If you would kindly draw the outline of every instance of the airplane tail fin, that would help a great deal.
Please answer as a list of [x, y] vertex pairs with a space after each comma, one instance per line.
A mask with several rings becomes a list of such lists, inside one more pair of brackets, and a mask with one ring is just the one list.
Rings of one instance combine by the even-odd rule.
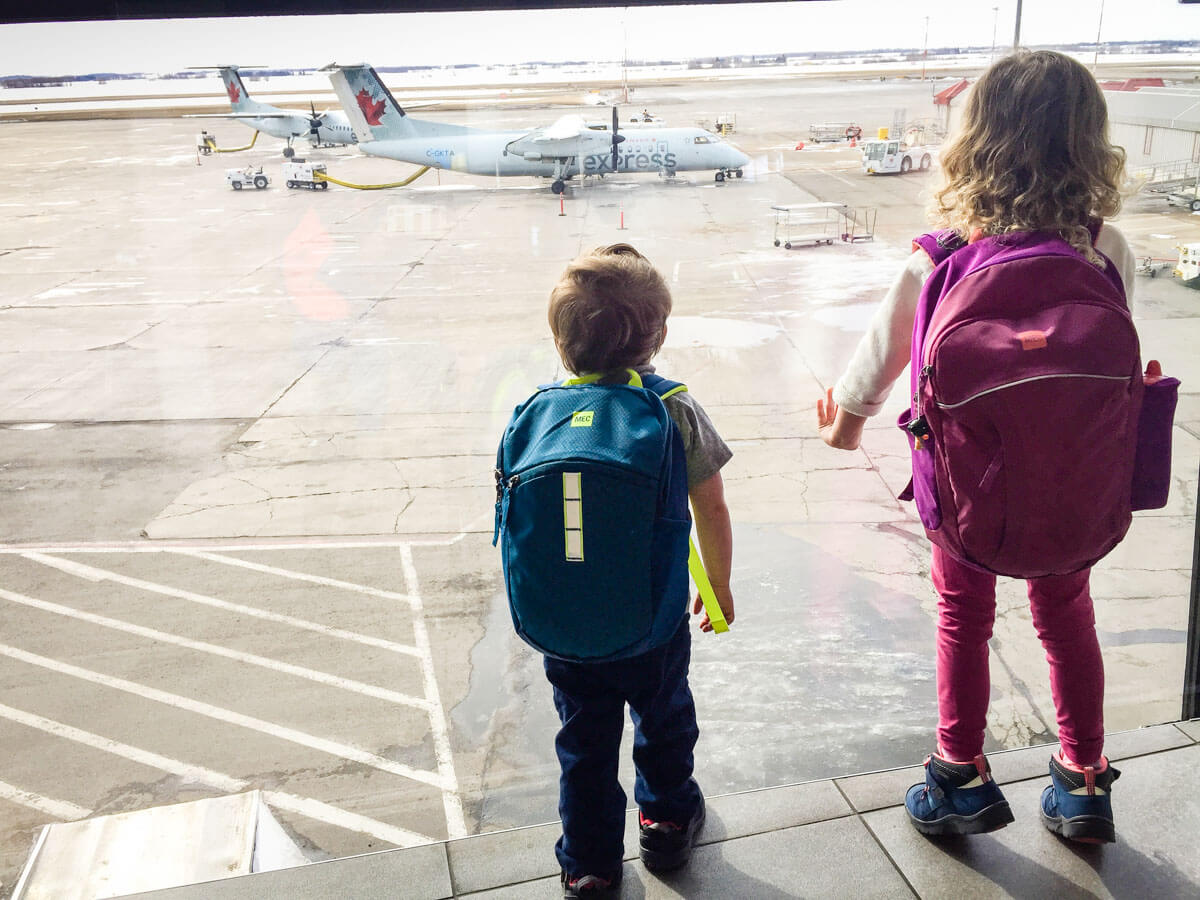
[[321, 70], [328, 72], [334, 89], [360, 143], [378, 140], [417, 136], [418, 130], [396, 101], [373, 68], [367, 64], [342, 66], [331, 64]]
[[251, 99], [241, 79], [238, 68], [233, 66], [218, 67], [227, 94], [234, 112], [252, 112], [260, 105]]

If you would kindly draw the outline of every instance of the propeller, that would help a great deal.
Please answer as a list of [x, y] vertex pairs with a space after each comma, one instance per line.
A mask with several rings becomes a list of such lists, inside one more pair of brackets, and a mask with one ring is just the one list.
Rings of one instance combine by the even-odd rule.
[[614, 103], [612, 110], [612, 170], [614, 174], [618, 171], [619, 161], [618, 144], [625, 140], [625, 136], [618, 134], [618, 126], [619, 118], [617, 105]]
[[309, 120], [310, 134], [315, 138], [318, 134], [318, 129], [322, 126], [324, 118], [324, 113], [319, 116], [315, 113], [315, 107], [310, 99], [310, 110], [311, 116]]

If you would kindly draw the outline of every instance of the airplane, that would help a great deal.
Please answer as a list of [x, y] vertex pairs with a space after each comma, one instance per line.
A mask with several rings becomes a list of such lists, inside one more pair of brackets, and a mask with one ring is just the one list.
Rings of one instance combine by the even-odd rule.
[[310, 100], [310, 114], [289, 110], [252, 100], [240, 77], [238, 66], [224, 65], [220, 66], [194, 68], [215, 69], [219, 71], [232, 107], [232, 113], [208, 114], [193, 114], [184, 117], [203, 118], [233, 118], [256, 130], [288, 141], [282, 155], [288, 158], [294, 157], [293, 138], [306, 137], [314, 147], [338, 146], [357, 143], [357, 138], [345, 113], [335, 110], [317, 114]]
[[611, 127], [606, 123], [589, 123], [577, 114], [564, 116], [550, 126], [529, 131], [492, 131], [408, 117], [370, 65], [330, 65], [321, 70], [329, 73], [334, 90], [353, 127], [362, 153], [431, 167], [482, 175], [509, 176], [533, 175], [552, 178], [551, 192], [561, 195], [568, 180], [577, 175], [603, 175], [618, 172], [656, 172], [670, 177], [679, 171], [716, 169], [715, 181], [741, 176], [749, 158], [714, 134], [699, 128], [641, 127], [627, 134], [618, 133], [616, 106]]

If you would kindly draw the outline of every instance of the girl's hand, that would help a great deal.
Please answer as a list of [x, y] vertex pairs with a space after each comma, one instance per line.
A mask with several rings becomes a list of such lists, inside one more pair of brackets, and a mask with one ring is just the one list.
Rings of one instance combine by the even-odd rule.
[[817, 420], [820, 436], [828, 445], [837, 449], [853, 450], [858, 448], [866, 418], [847, 412], [839, 407], [833, 399], [831, 388], [826, 391], [826, 396], [817, 402]]

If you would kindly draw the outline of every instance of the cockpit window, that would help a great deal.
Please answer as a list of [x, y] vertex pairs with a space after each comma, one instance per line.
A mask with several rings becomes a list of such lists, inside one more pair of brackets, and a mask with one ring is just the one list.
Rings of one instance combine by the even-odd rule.
[[694, 140], [694, 144], [707, 144], [712, 142], [709, 137], [701, 135], [702, 136], [696, 136]]

